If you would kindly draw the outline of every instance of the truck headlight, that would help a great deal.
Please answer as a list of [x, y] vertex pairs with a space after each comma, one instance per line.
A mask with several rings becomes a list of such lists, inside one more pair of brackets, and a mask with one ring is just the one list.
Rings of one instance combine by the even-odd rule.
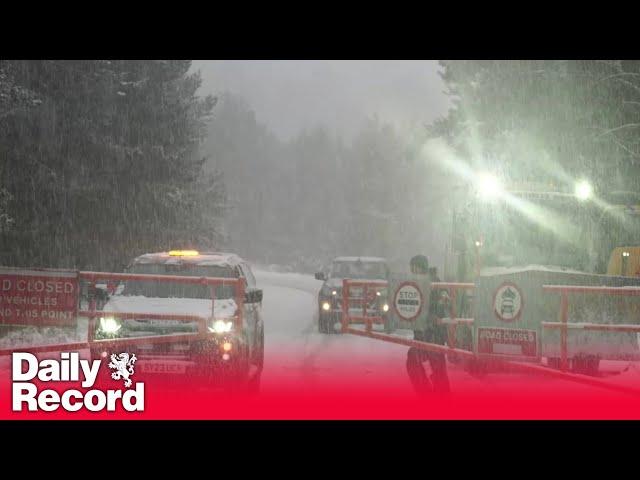
[[233, 327], [233, 322], [224, 320], [215, 320], [209, 328], [210, 332], [215, 333], [227, 333], [231, 331]]
[[114, 334], [118, 332], [122, 327], [121, 323], [116, 320], [115, 318], [111, 317], [100, 318], [100, 329], [105, 333], [110, 334]]
[[325, 301], [325, 302], [322, 303], [322, 309], [325, 311], [329, 311], [331, 309], [331, 305], [330, 303]]
[[386, 303], [382, 305], [382, 308], [383, 312], [388, 312], [389, 308], [389, 305]]

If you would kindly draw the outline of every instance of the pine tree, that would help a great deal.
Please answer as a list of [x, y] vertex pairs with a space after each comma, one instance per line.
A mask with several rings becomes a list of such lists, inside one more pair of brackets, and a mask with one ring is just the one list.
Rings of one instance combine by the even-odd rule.
[[34, 92], [41, 103], [35, 108], [13, 112], [3, 119], [0, 143], [4, 186], [13, 197], [7, 209], [15, 221], [14, 230], [2, 234], [2, 263], [16, 265], [113, 269], [122, 267], [132, 257], [145, 251], [162, 249], [188, 242], [215, 241], [218, 218], [224, 201], [224, 194], [219, 178], [202, 175], [203, 159], [196, 155], [205, 130], [205, 122], [215, 104], [213, 98], [200, 99], [195, 95], [200, 83], [199, 75], [189, 75], [189, 61], [15, 61], [9, 62], [15, 81], [25, 89]]
[[[640, 174], [637, 135], [640, 124], [638, 120], [640, 100], [640, 61], [537, 61], [443, 61], [443, 77], [454, 100], [454, 106], [447, 116], [430, 126], [430, 135], [443, 139], [471, 173], [484, 169], [499, 173], [508, 186], [517, 183], [530, 182], [546, 185], [547, 190], [572, 193], [576, 179], [587, 178], [594, 184], [602, 205], [620, 202], [615, 191], [636, 191], [636, 204], [640, 196], [636, 180]], [[593, 235], [567, 235], [577, 251], [585, 248], [585, 241], [591, 242], [594, 235], [612, 236], [596, 240], [605, 244], [623, 241], [618, 234], [609, 234], [613, 229], [595, 225], [606, 214], [596, 205], [579, 205], [571, 204], [562, 213], [564, 225], [559, 229], [569, 233], [573, 224], [592, 229]], [[586, 248], [607, 256], [609, 247], [592, 245]], [[530, 238], [540, 237], [534, 231], [541, 224], [533, 221], [529, 230]], [[585, 268], [587, 260], [576, 260], [572, 266]]]

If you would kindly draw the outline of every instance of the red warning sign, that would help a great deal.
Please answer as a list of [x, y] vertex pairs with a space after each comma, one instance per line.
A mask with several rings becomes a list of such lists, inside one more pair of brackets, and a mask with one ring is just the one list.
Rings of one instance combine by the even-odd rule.
[[422, 293], [418, 285], [413, 282], [403, 282], [398, 287], [394, 296], [394, 307], [397, 314], [402, 320], [409, 321], [415, 321], [422, 311], [423, 299]]
[[537, 338], [536, 331], [520, 329], [494, 328], [481, 327], [477, 329], [478, 337], [478, 353], [483, 354], [505, 355], [531, 357], [535, 357], [537, 353]]
[[9, 325], [62, 326], [70, 326], [75, 324], [79, 294], [77, 273], [72, 271], [47, 271], [0, 268], [0, 324]]

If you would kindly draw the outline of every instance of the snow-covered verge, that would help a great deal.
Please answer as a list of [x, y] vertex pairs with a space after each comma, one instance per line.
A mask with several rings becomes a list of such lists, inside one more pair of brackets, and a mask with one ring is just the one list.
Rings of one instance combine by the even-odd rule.
[[[633, 387], [640, 388], [640, 362], [631, 362], [621, 369], [620, 362], [616, 362], [617, 369], [613, 372], [614, 374], [606, 377], [606, 381], [613, 384], [623, 385]], [[601, 370], [606, 370], [609, 365], [601, 365]], [[613, 364], [615, 362], [606, 362], [609, 364]]]
[[87, 338], [86, 333], [86, 324], [84, 328], [74, 329], [55, 327], [27, 327], [12, 331], [1, 337], [0, 338], [0, 349], [9, 349], [47, 345], [63, 344], [81, 342], [86, 342]]
[[519, 273], [532, 271], [560, 273], [583, 274], [589, 274], [586, 272], [558, 266], [542, 265], [530, 264], [532, 265], [509, 267], [485, 267], [481, 269], [480, 276], [492, 276]]

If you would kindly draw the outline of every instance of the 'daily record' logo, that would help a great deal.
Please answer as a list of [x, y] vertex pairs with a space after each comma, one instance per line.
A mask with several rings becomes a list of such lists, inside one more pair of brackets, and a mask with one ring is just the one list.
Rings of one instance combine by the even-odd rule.
[[[112, 370], [111, 377], [119, 388], [109, 389], [94, 388], [102, 364], [100, 360], [91, 360], [80, 359], [78, 352], [60, 352], [60, 360], [52, 359], [39, 360], [34, 354], [23, 352], [12, 353], [12, 408], [13, 412], [26, 411], [34, 412], [39, 411], [52, 412], [61, 408], [69, 412], [77, 412], [84, 408], [92, 412], [106, 411], [115, 412], [119, 403], [126, 412], [144, 411], [144, 382], [137, 382], [132, 389], [136, 356], [127, 353], [113, 354], [107, 367]], [[76, 382], [85, 390], [70, 388], [61, 393], [52, 389], [39, 389], [35, 383], [36, 379], [39, 383]]]

